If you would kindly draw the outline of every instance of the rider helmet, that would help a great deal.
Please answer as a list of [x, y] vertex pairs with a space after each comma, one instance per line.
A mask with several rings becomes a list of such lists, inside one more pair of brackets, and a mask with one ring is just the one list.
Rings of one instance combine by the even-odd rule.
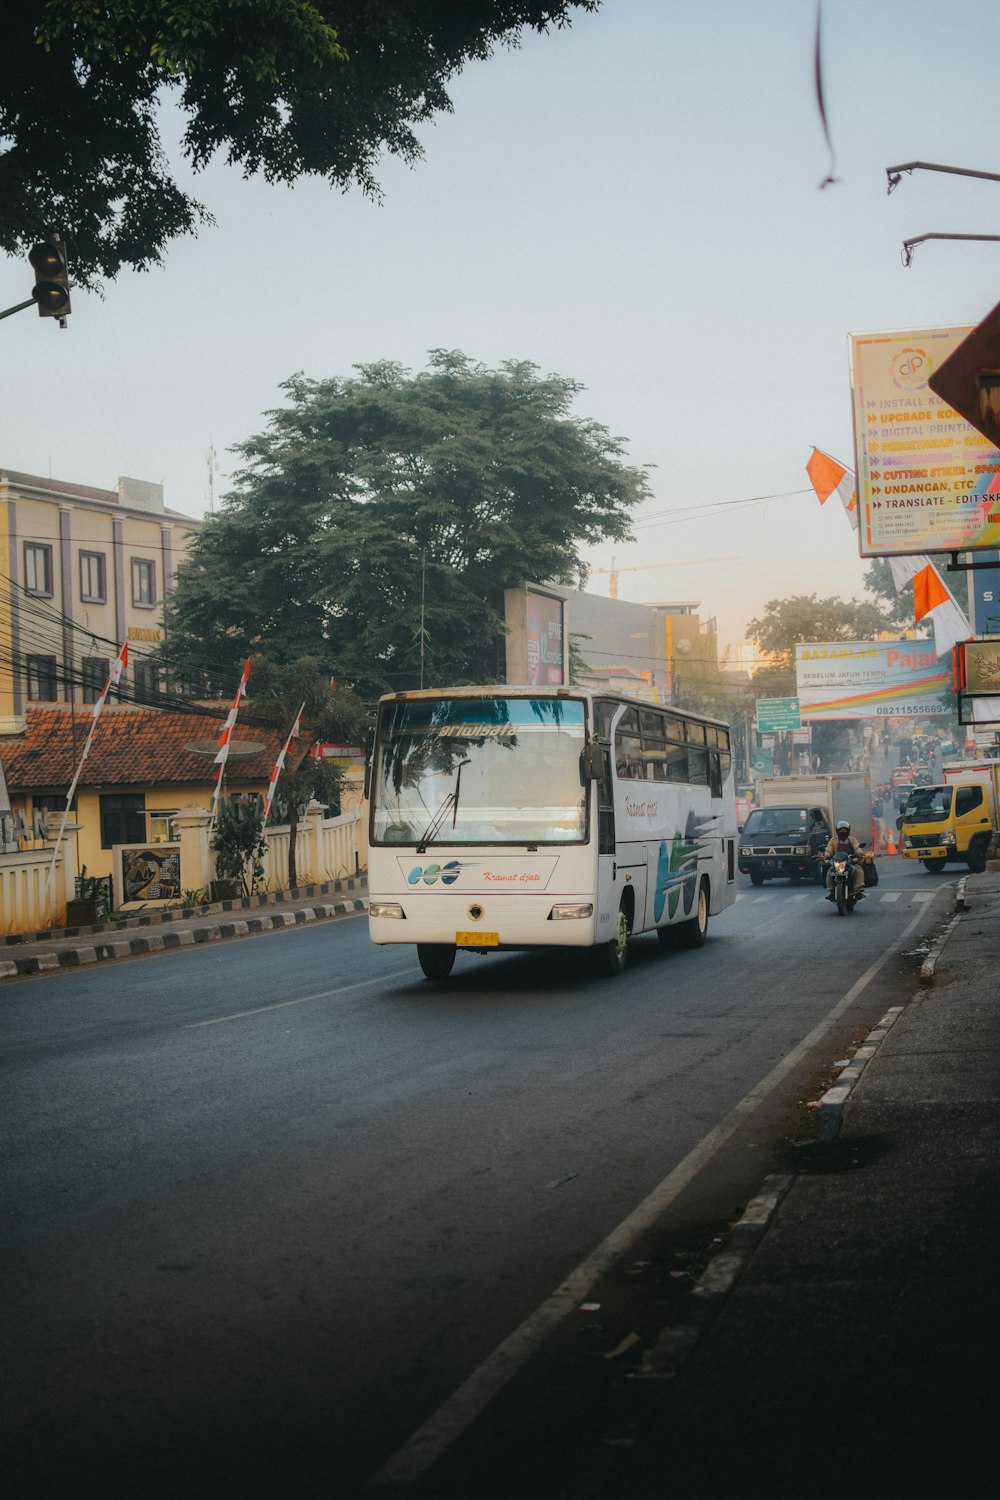
[[836, 827], [837, 832], [850, 832], [850, 825], [849, 821], [845, 819], [842, 819], [837, 822]]

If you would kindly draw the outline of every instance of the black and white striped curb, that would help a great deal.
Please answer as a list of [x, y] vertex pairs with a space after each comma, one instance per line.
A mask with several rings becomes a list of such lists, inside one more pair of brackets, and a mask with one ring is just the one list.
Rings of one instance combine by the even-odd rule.
[[240, 920], [211, 922], [184, 930], [131, 936], [16, 958], [0, 960], [0, 980], [193, 946], [205, 943], [249, 936], [304, 924], [312, 921], [366, 911], [367, 898], [354, 898], [310, 907], [299, 908], [293, 912], [276, 912]]
[[773, 1174], [765, 1179], [760, 1192], [747, 1206], [743, 1215], [727, 1236], [724, 1248], [711, 1259], [692, 1290], [683, 1320], [664, 1329], [643, 1356], [640, 1367], [628, 1378], [636, 1380], [663, 1381], [673, 1379], [714, 1320], [757, 1246], [794, 1179], [791, 1174]]
[[[766, 1179], [759, 1194], [749, 1203], [741, 1219], [733, 1227], [722, 1249], [712, 1258], [693, 1289], [683, 1320], [664, 1329], [643, 1357], [640, 1367], [629, 1378], [637, 1380], [672, 1380], [714, 1320], [795, 1179], [792, 1174], [773, 1174]], [[824, 1093], [819, 1102], [818, 1142], [829, 1142], [839, 1134], [844, 1107], [851, 1093], [906, 1006], [891, 1006], [839, 1072], [838, 1082]], [[967, 908], [964, 879], [959, 882], [956, 898], [957, 914], [936, 939], [922, 965], [921, 979], [931, 982], [942, 949]]]
[[880, 1046], [906, 1007], [894, 1006], [889, 1009], [854, 1052], [853, 1057], [840, 1071], [838, 1082], [823, 1094], [819, 1102], [818, 1140], [827, 1142], [835, 1138], [840, 1130], [844, 1108], [853, 1089], [861, 1078], [863, 1071], [876, 1054]]

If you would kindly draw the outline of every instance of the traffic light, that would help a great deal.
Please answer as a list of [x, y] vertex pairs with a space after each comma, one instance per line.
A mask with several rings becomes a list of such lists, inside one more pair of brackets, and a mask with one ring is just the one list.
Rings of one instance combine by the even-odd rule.
[[48, 240], [35, 244], [28, 257], [37, 278], [31, 296], [38, 307], [39, 315], [63, 319], [71, 312], [68, 269], [65, 244], [58, 235], [53, 234]]

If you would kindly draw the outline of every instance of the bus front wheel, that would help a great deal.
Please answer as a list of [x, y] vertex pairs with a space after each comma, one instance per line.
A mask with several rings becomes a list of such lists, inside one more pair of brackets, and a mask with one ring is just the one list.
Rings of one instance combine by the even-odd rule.
[[417, 944], [417, 957], [424, 976], [430, 981], [444, 981], [450, 976], [456, 956], [456, 948], [454, 944]]
[[614, 936], [610, 941], [602, 944], [598, 950], [599, 957], [598, 966], [602, 973], [612, 976], [620, 975], [626, 966], [628, 937], [628, 918], [623, 905], [619, 910], [616, 921]]

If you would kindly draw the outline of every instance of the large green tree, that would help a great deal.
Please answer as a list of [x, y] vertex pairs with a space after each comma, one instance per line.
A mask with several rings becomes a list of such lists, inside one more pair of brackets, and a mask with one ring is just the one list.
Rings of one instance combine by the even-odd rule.
[[415, 376], [394, 362], [359, 366], [353, 378], [316, 381], [297, 376], [284, 384], [288, 405], [269, 413], [269, 428], [235, 450], [245, 461], [219, 514], [207, 519], [180, 571], [168, 610], [169, 663], [179, 683], [222, 690], [246, 655], [259, 649], [284, 662], [306, 654], [365, 695], [389, 689], [503, 678], [504, 590], [533, 580], [582, 584], [581, 546], [630, 536], [630, 510], [649, 493], [645, 472], [624, 462], [623, 442], [598, 423], [570, 413], [580, 385], [518, 360], [490, 370], [456, 351], [436, 350], [429, 357], [429, 368]]
[[594, 10], [594, 0], [300, 0], [19, 0], [5, 11], [0, 59], [0, 249], [17, 254], [53, 229], [65, 232], [74, 280], [86, 286], [116, 275], [123, 266], [143, 268], [160, 260], [168, 241], [210, 219], [205, 209], [177, 185], [162, 147], [157, 115], [162, 100], [176, 100], [185, 121], [181, 150], [196, 170], [221, 152], [248, 175], [289, 183], [311, 173], [344, 190], [354, 184], [377, 197], [376, 167], [384, 151], [412, 163], [423, 154], [414, 127], [451, 108], [446, 86], [469, 60], [488, 57], [498, 43], [515, 44], [525, 27], [540, 31], [567, 24], [574, 10]]
[[873, 639], [891, 627], [888, 615], [880, 604], [834, 597], [823, 600], [812, 594], [768, 601], [761, 616], [749, 621], [746, 635], [768, 654], [768, 665], [754, 674], [754, 686], [760, 696], [792, 696], [795, 692], [795, 645], [807, 642], [828, 642]]

